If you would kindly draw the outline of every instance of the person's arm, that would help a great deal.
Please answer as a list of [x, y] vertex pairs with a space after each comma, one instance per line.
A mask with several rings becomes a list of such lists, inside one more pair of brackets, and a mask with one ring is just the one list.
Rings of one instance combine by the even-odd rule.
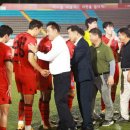
[[109, 68], [110, 74], [108, 78], [108, 81], [107, 82], [110, 87], [114, 84], [114, 80], [115, 66], [115, 61], [113, 53], [110, 47], [106, 47], [104, 51], [104, 54], [106, 58], [106, 60], [109, 64]]
[[[52, 46], [52, 49], [47, 53], [46, 54], [42, 52], [38, 51], [37, 52], [37, 47], [31, 44], [28, 45], [30, 46], [28, 46], [31, 51], [35, 53], [38, 58], [38, 59], [47, 61], [51, 61], [57, 57], [62, 51], [63, 49], [62, 48], [64, 47], [56, 45]], [[56, 43], [55, 42], [55, 44], [56, 44]]]
[[114, 78], [115, 70], [115, 60], [113, 60], [109, 62], [110, 68], [110, 76], [113, 76]]
[[115, 68], [115, 60], [113, 60], [109, 62], [110, 68], [110, 74], [108, 78], [108, 81], [107, 82], [109, 86], [112, 86], [114, 84], [114, 80]]
[[28, 54], [28, 60], [30, 64], [31, 64], [33, 68], [40, 72], [42, 76], [47, 77], [49, 75], [49, 71], [41, 68], [37, 63], [35, 57], [34, 53], [30, 52]]
[[86, 47], [82, 46], [80, 47], [78, 47], [76, 52], [75, 50], [75, 63], [78, 63], [84, 56], [86, 52], [87, 51], [88, 51]]
[[7, 93], [11, 98], [11, 94], [12, 84], [12, 77], [13, 69], [13, 65], [11, 61], [5, 61], [6, 70], [8, 81], [8, 89]]

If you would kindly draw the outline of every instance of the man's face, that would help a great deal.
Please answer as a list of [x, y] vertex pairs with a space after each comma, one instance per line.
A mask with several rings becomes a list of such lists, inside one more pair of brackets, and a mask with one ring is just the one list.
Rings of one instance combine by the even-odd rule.
[[106, 34], [111, 35], [112, 35], [113, 31], [114, 31], [114, 27], [109, 25], [105, 28], [104, 29], [106, 33]]
[[95, 45], [95, 43], [96, 43], [98, 39], [98, 35], [96, 34], [90, 33], [90, 39], [93, 45]]
[[77, 32], [75, 31], [71, 31], [71, 29], [69, 29], [68, 32], [69, 38], [71, 42], [75, 43], [76, 42], [76, 38]]
[[118, 36], [120, 40], [120, 42], [125, 43], [127, 37], [125, 33], [120, 33], [119, 31]]
[[42, 27], [40, 28], [35, 27], [37, 28], [34, 28], [34, 35], [36, 38], [41, 31], [42, 29]]
[[97, 28], [98, 28], [97, 21], [95, 21], [90, 24], [88, 24], [90, 29]]
[[10, 36], [7, 35], [7, 33], [4, 37], [5, 39], [5, 43], [6, 43], [10, 40]]
[[52, 40], [50, 41], [54, 40], [55, 37], [57, 33], [57, 30], [52, 28], [51, 25], [47, 27], [47, 33], [49, 40]]

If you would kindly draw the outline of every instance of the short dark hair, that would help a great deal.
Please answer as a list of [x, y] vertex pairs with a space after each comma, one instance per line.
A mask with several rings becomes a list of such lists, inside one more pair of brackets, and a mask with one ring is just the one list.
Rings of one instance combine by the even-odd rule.
[[128, 27], [127, 28], [130, 30], [130, 24], [126, 26]]
[[122, 27], [124, 28], [120, 28], [118, 31], [118, 33], [122, 33], [126, 34], [126, 36], [130, 38], [130, 31], [127, 27]]
[[7, 25], [1, 25], [0, 28], [0, 36], [1, 38], [5, 36], [7, 33], [8, 36], [12, 34], [13, 32], [12, 28]]
[[102, 38], [102, 34], [101, 30], [97, 28], [94, 28], [90, 30], [90, 33], [95, 34], [99, 36], [99, 38]]
[[60, 25], [53, 21], [51, 21], [46, 25], [47, 27], [50, 26], [53, 28], [51, 29], [56, 29], [59, 33], [61, 28]]
[[104, 22], [102, 26], [104, 27], [102, 28], [106, 28], [108, 26], [114, 27], [114, 24], [110, 21], [106, 22]]
[[43, 23], [41, 21], [34, 19], [33, 18], [29, 24], [29, 29], [34, 29], [35, 27], [39, 28], [43, 27]]
[[94, 17], [89, 17], [89, 18], [85, 20], [85, 24], [88, 30], [89, 27], [88, 24], [92, 24], [91, 23], [96, 21], [97, 23], [98, 19]]
[[80, 35], [84, 36], [84, 34], [85, 34], [83, 29], [76, 25], [72, 25], [68, 27], [67, 30], [71, 29], [71, 31], [77, 31]]

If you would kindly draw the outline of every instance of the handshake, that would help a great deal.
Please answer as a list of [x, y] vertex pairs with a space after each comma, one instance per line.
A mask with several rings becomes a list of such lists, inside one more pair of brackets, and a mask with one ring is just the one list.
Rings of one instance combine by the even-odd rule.
[[40, 72], [40, 74], [44, 77], [48, 77], [50, 75], [50, 71], [45, 69], [42, 69]]

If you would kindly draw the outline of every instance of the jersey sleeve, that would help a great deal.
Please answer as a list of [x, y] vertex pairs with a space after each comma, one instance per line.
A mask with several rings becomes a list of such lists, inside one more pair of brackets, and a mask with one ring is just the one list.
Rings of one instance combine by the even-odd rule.
[[10, 47], [6, 47], [5, 50], [5, 54], [4, 59], [5, 63], [7, 61], [12, 61], [12, 51]]
[[[35, 45], [36, 47], [37, 43], [37, 40], [35, 39], [33, 39], [29, 41], [29, 44]], [[27, 46], [28, 50], [28, 53], [34, 53], [28, 48]], [[28, 47], [28, 44], [27, 45]]]

